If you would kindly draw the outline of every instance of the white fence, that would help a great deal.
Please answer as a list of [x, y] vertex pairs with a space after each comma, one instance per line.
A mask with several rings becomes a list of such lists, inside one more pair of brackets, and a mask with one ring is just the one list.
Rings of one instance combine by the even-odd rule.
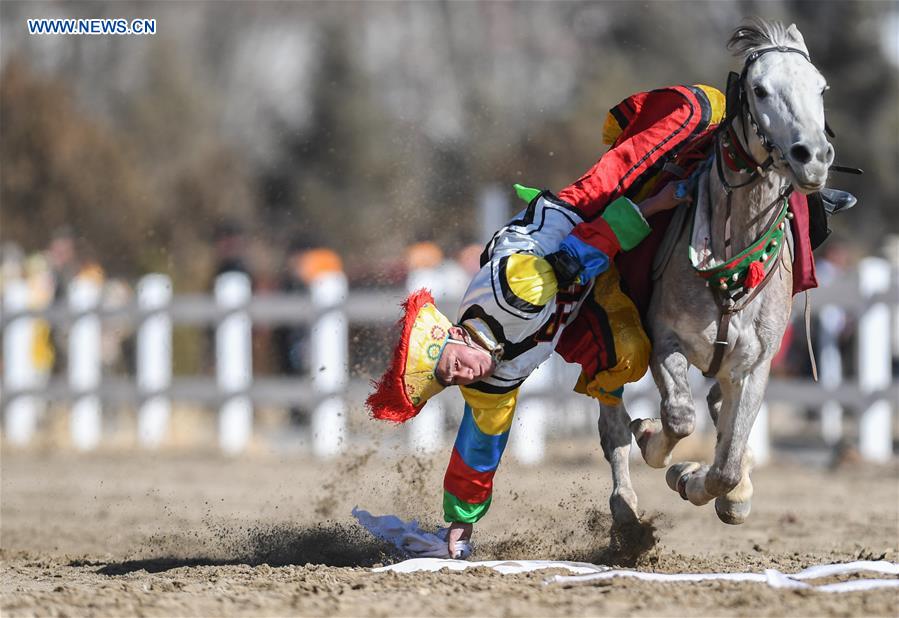
[[[31, 442], [48, 400], [69, 401], [71, 441], [78, 449], [91, 450], [101, 442], [102, 403], [132, 402], [138, 406], [138, 441], [145, 448], [157, 448], [167, 435], [174, 400], [199, 401], [218, 409], [219, 446], [225, 454], [242, 453], [252, 436], [254, 404], [303, 405], [312, 410], [312, 449], [316, 456], [327, 457], [340, 453], [348, 444], [347, 420], [350, 410], [359, 411], [368, 389], [368, 379], [350, 379], [348, 333], [350, 324], [386, 325], [395, 321], [404, 290], [349, 292], [344, 274], [331, 272], [314, 282], [308, 295], [252, 296], [248, 277], [238, 273], [226, 273], [217, 280], [213, 295], [173, 295], [169, 279], [152, 273], [140, 280], [134, 304], [114, 309], [103, 308], [99, 284], [79, 280], [70, 285], [67, 304], [41, 309], [29, 308], [27, 283], [8, 281], [2, 296], [3, 368], [2, 402], [4, 439], [18, 447]], [[891, 369], [897, 353], [899, 298], [898, 272], [882, 259], [863, 259], [858, 270], [811, 294], [817, 308], [815, 322], [821, 330], [820, 385], [808, 380], [771, 380], [766, 402], [782, 401], [820, 409], [822, 437], [830, 444], [841, 438], [843, 407], [859, 409], [859, 450], [866, 459], [885, 462], [893, 455], [893, 423], [899, 391]], [[569, 388], [559, 387], [577, 375], [557, 359], [544, 365], [525, 383], [511, 453], [526, 464], [540, 462], [556, 416], [575, 404]], [[253, 324], [309, 324], [312, 374], [301, 378], [253, 376], [251, 334]], [[172, 376], [173, 324], [202, 326], [215, 325], [215, 378]], [[101, 329], [125, 323], [137, 326], [135, 379], [101, 375]], [[51, 380], [35, 366], [32, 345], [40, 321], [68, 328], [68, 376]], [[433, 451], [444, 446], [444, 412], [453, 397], [438, 396], [408, 428], [408, 446], [413, 449]], [[846, 381], [835, 336], [847, 314], [858, 319], [856, 362], [858, 380]], [[656, 416], [658, 399], [649, 377], [627, 389], [626, 396], [632, 416]], [[760, 415], [751, 439], [758, 458], [764, 461], [769, 453], [767, 403]], [[697, 401], [703, 400], [705, 383], [697, 382]], [[412, 280], [427, 282], [428, 273], [418, 273]], [[446, 290], [441, 305], [451, 307]]]

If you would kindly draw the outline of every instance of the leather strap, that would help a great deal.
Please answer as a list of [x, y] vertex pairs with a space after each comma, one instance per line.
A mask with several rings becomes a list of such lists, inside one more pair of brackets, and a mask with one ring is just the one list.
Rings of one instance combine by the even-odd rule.
[[811, 304], [810, 297], [807, 290], [805, 292], [805, 326], [807, 346], [812, 372], [813, 379], [816, 383], [819, 381], [818, 376], [817, 365], [812, 343], [811, 332]]
[[729, 261], [733, 257], [731, 224], [732, 204], [732, 193], [728, 192], [726, 196], [726, 206], [724, 228], [724, 248], [725, 262]]
[[706, 377], [714, 377], [719, 370], [723, 360], [724, 354], [728, 347], [728, 343], [727, 338], [729, 330], [730, 321], [733, 313], [729, 311], [725, 311], [720, 314], [718, 328], [714, 345], [714, 351], [712, 360], [708, 370], [702, 374]]

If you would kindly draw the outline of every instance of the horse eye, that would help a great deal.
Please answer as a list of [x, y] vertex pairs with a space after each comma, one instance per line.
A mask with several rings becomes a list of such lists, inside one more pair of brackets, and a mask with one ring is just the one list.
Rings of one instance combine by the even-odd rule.
[[754, 93], [757, 98], [762, 99], [768, 96], [768, 91], [763, 87], [758, 85], [753, 88]]
[[821, 92], [822, 97], [829, 89], [830, 91], [830, 87], [829, 85], [825, 85], [822, 89]]

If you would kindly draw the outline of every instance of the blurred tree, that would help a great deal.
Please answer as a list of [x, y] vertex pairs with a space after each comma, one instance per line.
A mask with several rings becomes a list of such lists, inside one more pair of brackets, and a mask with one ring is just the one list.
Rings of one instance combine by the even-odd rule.
[[350, 262], [369, 261], [373, 256], [395, 254], [397, 245], [410, 238], [409, 230], [422, 220], [433, 224], [426, 202], [420, 198], [428, 193], [422, 185], [422, 161], [415, 154], [425, 144], [388, 118], [371, 92], [372, 84], [359, 67], [351, 51], [349, 30], [344, 20], [335, 19], [323, 25], [322, 47], [315, 76], [310, 86], [312, 109], [310, 122], [302, 130], [283, 126], [273, 163], [259, 173], [260, 190], [267, 226], [283, 237], [299, 234], [312, 235], [322, 244], [337, 248]]
[[2, 234], [4, 239], [17, 241], [28, 251], [44, 249], [57, 227], [72, 226], [79, 240], [94, 252], [111, 274], [130, 274], [140, 269], [146, 224], [146, 205], [153, 200], [134, 165], [134, 153], [106, 129], [83, 114], [62, 82], [35, 76], [20, 58], [9, 60], [0, 76], [0, 123], [3, 127], [3, 138], [0, 142], [0, 203], [2, 207]]

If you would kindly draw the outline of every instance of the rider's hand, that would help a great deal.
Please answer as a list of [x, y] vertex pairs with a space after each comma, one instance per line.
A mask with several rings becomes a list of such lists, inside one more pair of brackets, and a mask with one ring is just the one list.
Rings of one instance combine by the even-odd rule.
[[687, 181], [672, 181], [666, 185], [663, 189], [653, 196], [646, 199], [638, 205], [645, 218], [662, 211], [671, 209], [681, 204], [692, 202], [692, 197], [687, 189]]
[[455, 558], [456, 552], [456, 548], [455, 547], [456, 541], [470, 539], [473, 531], [473, 525], [469, 523], [453, 522], [450, 526], [447, 538], [447, 545], [450, 558]]
[[561, 249], [559, 251], [546, 255], [545, 259], [551, 266], [556, 277], [558, 289], [563, 289], [568, 287], [578, 280], [581, 271], [583, 267], [578, 259], [568, 251]]

